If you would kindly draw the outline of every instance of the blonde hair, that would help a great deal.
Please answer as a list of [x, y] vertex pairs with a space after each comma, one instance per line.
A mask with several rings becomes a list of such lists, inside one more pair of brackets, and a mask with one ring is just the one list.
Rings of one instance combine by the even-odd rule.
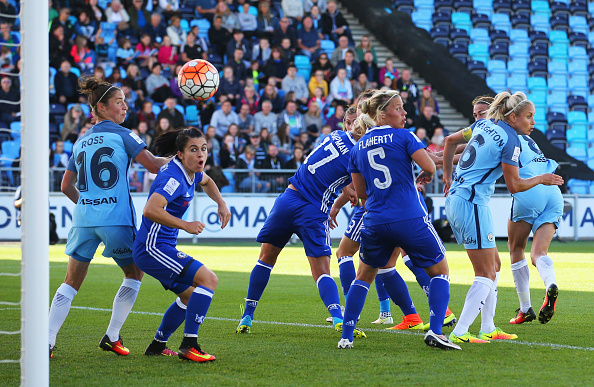
[[[399, 96], [399, 92], [394, 90], [379, 90], [366, 100], [359, 104], [362, 114], [360, 115], [362, 123], [368, 128], [377, 125], [377, 122], [380, 116], [392, 99]], [[371, 125], [372, 121], [374, 125]]]
[[487, 119], [494, 119], [495, 121], [504, 120], [512, 113], [520, 114], [524, 110], [526, 106], [532, 105], [532, 102], [528, 100], [525, 94], [521, 92], [512, 93], [505, 91], [496, 95], [487, 112]]

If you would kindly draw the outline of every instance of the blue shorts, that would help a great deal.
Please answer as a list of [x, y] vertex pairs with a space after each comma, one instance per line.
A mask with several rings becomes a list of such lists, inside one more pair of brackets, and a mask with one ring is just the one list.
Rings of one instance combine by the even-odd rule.
[[361, 237], [361, 231], [363, 224], [363, 216], [365, 212], [365, 208], [361, 206], [354, 209], [352, 217], [350, 222], [344, 234], [348, 238], [356, 242], [360, 243]]
[[496, 247], [494, 232], [494, 225], [489, 208], [488, 206], [475, 204], [457, 195], [449, 195], [446, 199], [446, 214], [447, 218], [450, 223], [458, 244], [463, 244], [466, 249], [486, 249]]
[[257, 237], [258, 242], [271, 244], [279, 248], [283, 248], [289, 240], [293, 233], [297, 234], [303, 243], [306, 255], [310, 257], [331, 256], [331, 247], [329, 223], [329, 216], [304, 198], [295, 190], [289, 188], [277, 197], [270, 213]]
[[136, 231], [134, 227], [130, 226], [106, 226], [104, 227], [72, 227], [69, 232], [66, 247], [64, 253], [81, 262], [90, 262], [92, 259], [100, 243], [103, 242], [105, 246], [102, 255], [105, 257], [112, 257], [119, 267], [124, 267], [133, 263], [132, 252], [132, 247], [134, 240]]
[[533, 234], [542, 225], [548, 223], [554, 224], [557, 229], [563, 213], [564, 200], [558, 186], [549, 186], [539, 185], [527, 191], [515, 194], [512, 200], [512, 204], [510, 218], [513, 222], [524, 221], [532, 225]]
[[166, 289], [171, 290], [178, 295], [193, 285], [193, 280], [196, 273], [203, 264], [184, 253], [178, 250], [173, 246], [165, 244], [153, 245], [147, 246], [146, 243], [135, 241], [133, 247], [134, 262], [143, 271], [161, 282], [162, 286]]
[[422, 268], [430, 267], [440, 262], [445, 256], [445, 247], [427, 216], [390, 223], [370, 226], [364, 226], [361, 235], [360, 260], [366, 264], [375, 268], [380, 268], [386, 266], [395, 248], [400, 247], [405, 250], [415, 266]]

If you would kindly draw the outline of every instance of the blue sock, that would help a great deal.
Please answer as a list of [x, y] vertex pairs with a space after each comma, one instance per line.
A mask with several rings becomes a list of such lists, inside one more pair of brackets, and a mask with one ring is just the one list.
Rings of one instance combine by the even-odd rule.
[[214, 291], [202, 286], [197, 286], [190, 297], [187, 307], [184, 333], [184, 337], [197, 337], [200, 325], [204, 320], [208, 310], [214, 294]]
[[379, 302], [380, 304], [380, 313], [384, 313], [391, 312], [390, 298], [384, 287], [383, 280], [377, 275], [375, 279], [375, 284]]
[[367, 294], [369, 290], [369, 284], [360, 280], [355, 280], [352, 285], [347, 296], [345, 308], [344, 322], [342, 329], [342, 338], [347, 339], [352, 342], [353, 340], [353, 332], [356, 326], [357, 320], [363, 308]]
[[446, 275], [437, 275], [431, 279], [430, 283], [429, 292], [430, 323], [430, 328], [434, 333], [438, 335], [442, 334], [442, 327], [450, 296], [449, 289], [449, 277]]
[[253, 319], [255, 310], [260, 299], [268, 283], [273, 266], [269, 265], [258, 260], [256, 265], [251, 273], [250, 278], [246, 300], [245, 310], [243, 314], [242, 318], [248, 315]]
[[402, 278], [393, 267], [389, 269], [380, 269], [377, 276], [384, 282], [384, 288], [394, 303], [399, 306], [405, 316], [411, 314], [415, 314], [417, 313], [411, 298], [406, 284]]
[[340, 278], [343, 294], [346, 296], [352, 283], [355, 279], [356, 275], [355, 269], [352, 256], [345, 256], [338, 259]]
[[186, 311], [187, 307], [181, 301], [179, 296], [170, 306], [167, 310], [163, 316], [162, 321], [155, 335], [155, 340], [162, 342], [167, 342], [172, 333], [176, 331], [179, 326], [183, 323], [186, 317]]
[[414, 266], [407, 254], [406, 256], [403, 257], [403, 261], [405, 264], [415, 276], [418, 283], [428, 297], [429, 291], [429, 287], [431, 278], [424, 269]]
[[342, 314], [340, 306], [340, 302], [337, 288], [336, 283], [332, 277], [327, 274], [323, 274], [318, 278], [317, 283], [318, 290], [321, 298], [324, 304], [333, 318], [337, 318], [342, 320]]

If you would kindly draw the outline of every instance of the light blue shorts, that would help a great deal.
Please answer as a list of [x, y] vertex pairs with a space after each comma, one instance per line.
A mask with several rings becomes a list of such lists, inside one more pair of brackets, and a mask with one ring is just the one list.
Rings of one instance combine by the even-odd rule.
[[131, 226], [107, 226], [103, 227], [72, 227], [68, 235], [68, 239], [65, 251], [66, 254], [81, 262], [91, 262], [99, 244], [103, 242], [105, 246], [102, 256], [107, 257], [111, 257], [121, 267], [127, 266], [133, 263], [132, 250], [136, 229]]
[[458, 244], [463, 244], [466, 249], [486, 249], [496, 247], [494, 232], [494, 225], [490, 211], [488, 206], [480, 205], [475, 204], [457, 195], [449, 195], [446, 199], [446, 214], [447, 218], [450, 223]]
[[512, 201], [510, 218], [513, 222], [524, 221], [532, 225], [533, 234], [542, 225], [548, 223], [554, 224], [557, 229], [563, 213], [564, 200], [558, 186], [549, 186], [539, 185], [527, 191], [515, 194]]

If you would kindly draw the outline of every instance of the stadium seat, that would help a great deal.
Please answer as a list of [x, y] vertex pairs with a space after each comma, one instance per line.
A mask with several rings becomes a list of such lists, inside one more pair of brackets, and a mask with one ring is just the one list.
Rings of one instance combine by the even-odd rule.
[[[587, 136], [590, 147], [590, 149], [594, 148], [594, 129], [589, 129], [588, 132]], [[590, 159], [594, 159], [593, 157], [590, 157]]]
[[527, 83], [528, 81], [528, 89], [531, 91], [540, 90], [544, 91], [548, 91], [548, 89], [547, 84], [545, 79], [538, 77], [529, 77]]
[[434, 6], [433, 1], [434, 0], [414, 0], [414, 4], [417, 9], [427, 9], [432, 10]]
[[549, 16], [545, 14], [541, 13], [536, 13], [532, 15], [531, 19], [531, 23], [533, 30], [540, 31], [548, 35], [550, 29]]
[[459, 44], [465, 44], [466, 46], [471, 43], [470, 42], [470, 38], [468, 32], [463, 29], [455, 28], [450, 31], [450, 35], [449, 36], [452, 43]]
[[587, 61], [586, 61], [579, 59], [575, 59], [577, 60], [570, 61], [568, 64], [568, 73], [572, 75], [572, 76], [576, 75], [583, 76], [587, 78], [588, 78], [590, 74]]
[[506, 79], [507, 78], [505, 74], [501, 74], [498, 73], [490, 75], [485, 79], [487, 84], [494, 92], [498, 93], [505, 90], [507, 86]]
[[483, 44], [487, 46], [491, 45], [491, 39], [487, 30], [482, 28], [472, 28], [470, 34], [470, 38], [472, 43], [479, 44]]
[[520, 59], [525, 61], [528, 62], [529, 58], [529, 45], [526, 43], [517, 42], [519, 43], [514, 43], [509, 46], [509, 55], [512, 60], [515, 59]]
[[492, 60], [488, 62], [487, 68], [488, 70], [490, 75], [499, 74], [507, 76], [507, 69], [506, 62], [499, 60]]
[[529, 47], [529, 57], [533, 60], [548, 60], [548, 47], [542, 44], [534, 44]]
[[553, 1], [550, 5], [550, 10], [553, 16], [564, 16], [569, 17], [570, 15], [568, 7], [568, 4], [563, 2], [557, 1]]
[[547, 17], [550, 17], [551, 13], [549, 2], [545, 0], [532, 0], [531, 3], [531, 8], [533, 13], [538, 13], [547, 15]]
[[491, 23], [488, 15], [480, 13], [478, 13], [478, 11], [472, 15], [472, 23], [474, 28], [486, 29], [487, 31], [491, 30]]
[[528, 70], [531, 77], [541, 77], [546, 79], [548, 75], [548, 73], [547, 62], [543, 60], [535, 60], [528, 63]]
[[452, 24], [451, 21], [451, 12], [445, 11], [439, 11], [434, 13], [433, 12], [432, 18], [433, 26], [436, 27], [443, 27], [450, 28]]
[[549, 124], [549, 129], [560, 130], [564, 132], [567, 130], [567, 121], [564, 113], [552, 111], [547, 114], [546, 119]]
[[453, 12], [452, 15], [452, 24], [453, 24], [455, 28], [462, 29], [466, 30], [468, 34], [469, 33], [471, 28], [472, 28], [472, 24], [469, 13], [459, 12]]
[[465, 44], [461, 43], [459, 44], [453, 43], [449, 45], [448, 49], [451, 55], [455, 58], [461, 61], [465, 64], [467, 63], [468, 59], [468, 46]]
[[486, 64], [489, 60], [489, 57], [488, 46], [487, 46], [480, 44], [475, 44], [473, 43], [468, 46], [468, 53], [470, 56], [472, 60], [481, 61]]
[[588, 105], [584, 97], [583, 96], [573, 95], [569, 95], [567, 98], [567, 104], [569, 108], [570, 111], [574, 111], [586, 113], [588, 112]]
[[156, 116], [162, 111], [162, 107], [155, 103], [153, 103], [152, 110], [152, 111], [155, 115]]
[[295, 65], [298, 69], [300, 68], [304, 68], [311, 67], [310, 59], [307, 56], [303, 55], [295, 55], [294, 61]]
[[408, 13], [410, 16], [415, 9], [414, 5], [414, 1], [412, 0], [394, 0], [394, 6], [397, 11]]
[[504, 43], [495, 43], [490, 46], [489, 51], [490, 56], [492, 60], [500, 60], [506, 62], [509, 60], [509, 54], [508, 45]]
[[521, 29], [512, 29], [510, 33], [510, 39], [512, 43], [512, 44], [519, 43], [524, 43], [528, 46], [531, 42], [528, 34], [528, 31]]
[[569, 33], [569, 39], [570, 45], [574, 46], [583, 47], [584, 49], [588, 48], [590, 43], [586, 34], [586, 33], [572, 31], [572, 32]]
[[335, 48], [335, 44], [332, 40], [326, 39], [320, 40], [321, 50], [329, 55], [331, 55], [333, 52]]
[[568, 50], [568, 55], [571, 60], [575, 60], [579, 59], [583, 60], [587, 60], [589, 59], [589, 55], [587, 51], [587, 50], [582, 47], [576, 46], [570, 46]]
[[211, 23], [206, 19], [195, 19], [190, 21], [190, 27], [197, 26], [198, 26], [199, 30], [199, 37], [204, 37], [202, 38], [208, 39], [208, 31], [211, 27]]
[[[1, 151], [0, 156], [0, 165], [3, 165], [8, 168], [12, 167], [14, 161], [20, 157], [20, 147], [21, 145], [20, 140], [6, 141], [2, 142], [0, 146]], [[10, 184], [14, 186], [13, 177], [13, 173], [7, 173]]]
[[454, 1], [452, 0], [435, 0], [434, 3], [434, 8], [436, 12], [447, 12], [451, 14], [454, 10]]
[[[571, 193], [581, 195], [585, 195], [589, 193], [589, 189], [590, 183], [589, 181], [574, 179], [569, 179], [567, 183], [567, 187]], [[571, 148], [567, 148], [568, 155]]]
[[513, 29], [519, 29], [524, 30], [528, 32], [531, 28], [530, 20], [530, 16], [526, 14], [521, 13], [519, 14], [512, 15], [511, 20], [511, 24]]
[[577, 74], [570, 77], [568, 81], [568, 85], [569, 91], [573, 94], [583, 96], [585, 99], [589, 94], [589, 88], [587, 85], [588, 80], [587, 76], [583, 75], [577, 75]]
[[508, 77], [507, 82], [507, 87], [513, 92], [521, 91], [522, 92], [526, 93], [527, 91], [527, 78], [525, 75], [521, 74], [515, 74], [511, 73], [510, 77]]
[[550, 74], [555, 75], [564, 76], [566, 77], [568, 73], [567, 70], [568, 65], [566, 62], [557, 60], [551, 60], [548, 64], [548, 70]]
[[536, 108], [547, 108], [547, 100], [548, 92], [543, 90], [533, 90], [528, 93], [527, 96], [528, 99], [533, 102]]
[[435, 43], [441, 44], [447, 47], [449, 47], [449, 46], [451, 42], [449, 36], [449, 28], [441, 27], [436, 27], [431, 29], [430, 33], [431, 37]]
[[535, 107], [535, 112], [534, 117], [535, 121], [546, 122], [547, 120], [547, 111], [546, 107], [538, 106], [539, 107]]
[[558, 45], [565, 45], [567, 48], [569, 45], [569, 40], [568, 35], [566, 31], [556, 30], [549, 32], [549, 39], [551, 44]]
[[464, 13], [472, 14], [472, 13], [474, 9], [472, 0], [455, 0], [454, 3], [454, 9], [458, 12], [466, 12]]
[[560, 76], [556, 75], [553, 75], [549, 77], [548, 82], [548, 87], [550, 91], [566, 91], [567, 89], [567, 78], [565, 77]]
[[550, 92], [547, 98], [547, 105], [549, 109], [553, 112], [558, 112], [566, 115], [568, 110], [566, 102], [567, 94], [565, 90], [558, 90]]
[[513, 58], [515, 59], [510, 59], [507, 63], [507, 69], [510, 74], [521, 74], [527, 77], [528, 77], [529, 73], [527, 69], [528, 65], [528, 63], [526, 59], [522, 58]]
[[588, 129], [588, 120], [587, 113], [582, 111], [570, 111], [567, 116], [569, 127], [575, 129], [583, 129], [584, 133], [586, 133]]
[[467, 67], [470, 72], [478, 76], [482, 79], [485, 80], [488, 73], [484, 63], [480, 61], [476, 61], [472, 60], [467, 62]]
[[565, 139], [564, 138], [562, 139], [554, 139], [550, 141], [552, 145], [556, 147], [565, 151], [567, 147], [567, 143]]
[[529, 0], [515, 0], [511, 2], [512, 11], [517, 14], [520, 13], [531, 12], [531, 4]]
[[567, 45], [554, 43], [548, 49], [548, 54], [551, 60], [560, 60], [567, 61], [569, 57], [568, 56], [568, 47]]
[[565, 142], [566, 136], [565, 131], [560, 130], [556, 129], [548, 129], [546, 132], [547, 141], [548, 139], [551, 143], [551, 141], [556, 140], [564, 140]]
[[512, 13], [511, 1], [509, 0], [493, 0], [492, 5], [494, 12], [501, 14], [511, 15]]
[[568, 19], [564, 16], [552, 16], [550, 19], [550, 23], [552, 31], [553, 30], [557, 30], [567, 32], [565, 33], [569, 32], [569, 24]]
[[568, 23], [572, 31], [586, 34], [588, 33], [590, 29], [588, 23], [588, 22], [585, 16], [579, 15], [573, 14], [575, 15], [570, 16], [568, 20]]
[[546, 33], [542, 31], [533, 30], [529, 32], [529, 37], [532, 45], [533, 44], [544, 44], [545, 46], [549, 46], [550, 42], [547, 33]]
[[16, 139], [21, 137], [21, 121], [14, 121], [10, 123], [10, 131], [12, 138], [16, 140]]

